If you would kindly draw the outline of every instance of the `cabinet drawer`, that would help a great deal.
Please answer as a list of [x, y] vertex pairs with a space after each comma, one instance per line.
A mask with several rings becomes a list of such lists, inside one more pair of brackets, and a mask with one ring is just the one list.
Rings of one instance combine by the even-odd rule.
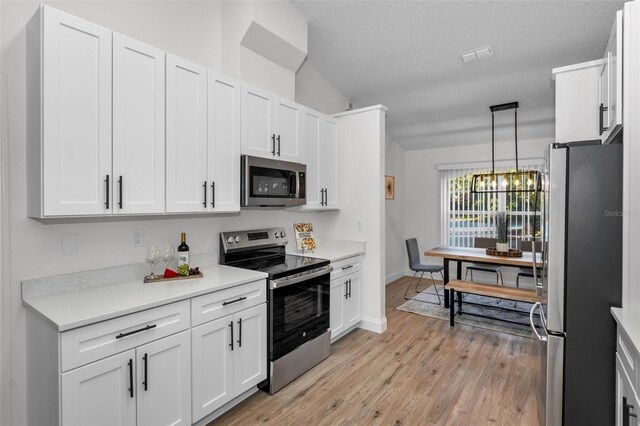
[[163, 337], [188, 329], [190, 325], [189, 317], [190, 311], [189, 301], [185, 300], [113, 319], [61, 333], [61, 368], [63, 372], [77, 367], [138, 346]]
[[617, 352], [621, 362], [630, 378], [633, 385], [637, 387], [636, 381], [638, 376], [637, 372], [638, 364], [638, 355], [633, 345], [624, 331], [618, 326], [617, 341]]
[[257, 281], [229, 288], [201, 296], [192, 299], [192, 327], [256, 305], [262, 303], [266, 302], [266, 280]]
[[331, 280], [338, 279], [342, 277], [355, 272], [360, 271], [361, 267], [361, 256], [355, 256], [335, 262], [330, 263], [333, 268], [331, 275]]

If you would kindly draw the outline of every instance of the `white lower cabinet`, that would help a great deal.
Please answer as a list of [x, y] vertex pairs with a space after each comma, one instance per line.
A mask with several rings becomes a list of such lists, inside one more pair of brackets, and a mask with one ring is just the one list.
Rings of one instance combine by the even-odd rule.
[[141, 426], [192, 425], [267, 379], [267, 315], [265, 278], [188, 299], [144, 310], [60, 332], [38, 313], [27, 309], [27, 425], [136, 425]]
[[62, 374], [62, 425], [191, 425], [190, 402], [190, 335], [188, 330], [84, 366]]
[[233, 399], [233, 352], [231, 348], [231, 331], [233, 314], [197, 327], [192, 329], [193, 368], [192, 372], [193, 402], [193, 420], [197, 421]]
[[234, 316], [237, 333], [236, 347], [234, 357], [234, 393], [238, 395], [253, 387], [263, 380], [267, 377], [266, 369], [267, 365], [266, 332], [267, 328], [266, 303], [258, 306], [244, 310]]
[[134, 384], [132, 380], [135, 376], [135, 350], [130, 350], [93, 363], [62, 374], [61, 383], [61, 417], [63, 425], [136, 425], [136, 401], [134, 397]]
[[330, 299], [330, 319], [331, 339], [341, 334], [345, 329], [345, 317], [344, 313], [345, 307], [345, 301], [347, 297], [347, 287], [345, 281], [340, 279], [331, 280]]
[[361, 306], [362, 302], [361, 281], [361, 272], [357, 272], [347, 276], [348, 297], [345, 302], [344, 311], [345, 327], [348, 328], [358, 323], [362, 318], [362, 310]]
[[191, 425], [191, 383], [190, 379], [191, 365], [191, 346], [190, 331], [185, 331], [175, 335], [149, 343], [136, 349], [137, 381], [136, 397], [137, 403], [137, 426], [180, 425]]
[[193, 368], [192, 372], [193, 394], [193, 421], [197, 422], [233, 399], [255, 386], [267, 377], [266, 371], [267, 363], [266, 334], [267, 324], [266, 302], [206, 323], [192, 329]]
[[621, 361], [620, 354], [616, 354], [616, 426], [636, 426], [640, 425], [639, 417], [640, 411], [640, 403], [637, 396], [632, 382]]
[[361, 266], [361, 256], [356, 256], [333, 263], [332, 264], [334, 269], [331, 274], [330, 297], [330, 319], [331, 337], [333, 340], [362, 320], [362, 289]]

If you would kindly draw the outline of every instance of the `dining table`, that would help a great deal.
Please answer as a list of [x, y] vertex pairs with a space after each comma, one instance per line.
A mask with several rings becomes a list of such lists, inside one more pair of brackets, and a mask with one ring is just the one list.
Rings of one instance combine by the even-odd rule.
[[[521, 257], [489, 255], [485, 248], [473, 248], [449, 246], [439, 246], [423, 252], [425, 256], [443, 258], [444, 264], [443, 279], [444, 277], [445, 304], [445, 308], [449, 308], [449, 291], [446, 286], [449, 281], [450, 262], [453, 261], [457, 262], [456, 269], [456, 279], [462, 280], [462, 262], [471, 262], [514, 267], [533, 268], [533, 254], [530, 252], [523, 252]], [[542, 258], [540, 253], [536, 253], [536, 268], [542, 267]]]

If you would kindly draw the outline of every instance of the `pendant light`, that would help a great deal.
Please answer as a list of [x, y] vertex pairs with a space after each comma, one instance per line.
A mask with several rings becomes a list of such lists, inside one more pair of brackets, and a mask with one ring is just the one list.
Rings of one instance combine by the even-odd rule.
[[[520, 170], [518, 162], [517, 115], [517, 111], [519, 106], [518, 102], [512, 102], [498, 105], [490, 106], [491, 114], [491, 123], [492, 137], [491, 141], [492, 157], [492, 168], [491, 173], [474, 174], [472, 178], [471, 193], [477, 193], [521, 192], [534, 192], [535, 188], [534, 185], [538, 180], [538, 171]], [[514, 109], [515, 133], [514, 132], [515, 149], [515, 172], [495, 173], [495, 127], [494, 112]]]

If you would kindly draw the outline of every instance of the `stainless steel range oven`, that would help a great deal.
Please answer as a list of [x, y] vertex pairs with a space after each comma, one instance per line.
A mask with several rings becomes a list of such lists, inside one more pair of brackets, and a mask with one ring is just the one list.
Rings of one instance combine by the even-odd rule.
[[332, 269], [328, 260], [287, 254], [285, 248], [288, 241], [285, 231], [281, 228], [221, 233], [220, 250], [220, 264], [265, 272], [269, 273], [268, 286], [268, 360], [269, 364], [267, 381], [259, 386], [273, 394], [330, 355], [330, 304], [330, 273]]

